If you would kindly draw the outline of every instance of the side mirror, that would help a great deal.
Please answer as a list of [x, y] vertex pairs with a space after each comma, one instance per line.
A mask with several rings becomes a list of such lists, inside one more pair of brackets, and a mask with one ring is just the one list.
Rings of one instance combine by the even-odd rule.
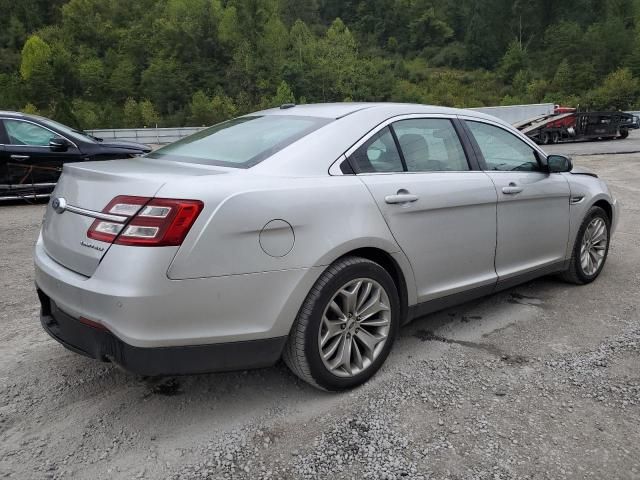
[[571, 158], [566, 156], [560, 155], [551, 155], [547, 157], [547, 164], [549, 173], [555, 173], [570, 172], [573, 168], [573, 164]]
[[67, 150], [69, 146], [69, 142], [65, 139], [60, 137], [53, 137], [55, 138], [51, 138], [49, 142], [49, 146], [52, 151], [65, 151]]

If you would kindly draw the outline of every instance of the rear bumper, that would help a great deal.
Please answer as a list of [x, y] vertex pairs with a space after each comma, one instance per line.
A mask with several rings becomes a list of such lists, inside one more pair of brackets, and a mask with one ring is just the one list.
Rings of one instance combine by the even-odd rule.
[[153, 348], [232, 343], [276, 338], [287, 335], [302, 303], [323, 268], [295, 269], [240, 275], [182, 280], [169, 280], [166, 271], [175, 253], [175, 247], [136, 248], [113, 245], [90, 279], [75, 273], [54, 261], [47, 253], [40, 239], [35, 247], [35, 283], [64, 313], [76, 319], [83, 317], [104, 325], [112, 334], [126, 344], [141, 348]]
[[266, 367], [274, 364], [279, 358], [287, 338], [286, 336], [273, 338], [247, 341], [200, 345], [146, 348], [129, 345], [118, 338], [109, 331], [87, 325], [64, 312], [43, 292], [37, 289], [41, 304], [41, 323], [46, 332], [54, 339], [73, 352], [102, 361], [111, 361], [134, 373], [151, 376], [191, 374]]

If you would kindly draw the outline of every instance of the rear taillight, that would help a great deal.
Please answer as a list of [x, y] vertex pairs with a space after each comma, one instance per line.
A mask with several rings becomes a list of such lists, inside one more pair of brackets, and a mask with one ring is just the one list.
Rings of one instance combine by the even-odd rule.
[[102, 212], [115, 217], [108, 220], [96, 219], [87, 232], [87, 237], [105, 242], [133, 246], [180, 246], [203, 207], [203, 202], [195, 200], [164, 199], [128, 196], [120, 196], [113, 199]]

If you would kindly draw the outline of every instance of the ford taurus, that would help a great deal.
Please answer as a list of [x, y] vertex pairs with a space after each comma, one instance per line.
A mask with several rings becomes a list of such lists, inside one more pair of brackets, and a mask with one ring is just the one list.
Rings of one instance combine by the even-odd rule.
[[496, 118], [472, 111], [408, 104], [348, 104], [288, 105], [226, 121], [137, 159], [67, 164], [48, 205], [35, 252], [36, 284], [42, 307], [41, 320], [45, 330], [71, 350], [144, 375], [184, 374], [269, 366], [282, 358], [296, 375], [327, 391], [351, 388], [369, 379], [386, 360], [400, 326], [416, 317], [545, 275], [556, 274], [577, 285], [593, 281], [603, 269], [620, 210], [605, 183], [593, 174], [573, 166], [568, 157], [548, 155], [525, 136]]

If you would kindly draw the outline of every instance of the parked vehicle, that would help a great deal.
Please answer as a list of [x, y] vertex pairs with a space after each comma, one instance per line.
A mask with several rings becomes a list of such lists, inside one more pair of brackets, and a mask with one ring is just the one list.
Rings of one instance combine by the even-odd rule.
[[142, 157], [125, 161], [66, 164], [47, 210], [35, 251], [35, 276], [45, 330], [69, 349], [97, 359], [112, 361], [143, 375], [183, 374], [269, 366], [282, 357], [295, 374], [313, 385], [330, 390], [346, 389], [363, 383], [382, 366], [401, 325], [416, 317], [547, 274], [557, 273], [577, 284], [592, 282], [603, 269], [620, 210], [602, 179], [572, 165], [570, 158], [546, 154], [531, 140], [500, 120], [477, 112], [417, 105], [347, 103], [293, 106], [263, 111], [222, 123]]
[[516, 127], [537, 143], [542, 145], [576, 141], [627, 138], [631, 129], [639, 129], [638, 117], [624, 112], [580, 112], [575, 108], [557, 106], [552, 114], [543, 115], [517, 123]]
[[152, 151], [149, 146], [130, 142], [107, 142], [43, 117], [13, 112], [0, 112], [0, 200], [19, 197], [35, 198], [48, 195], [53, 189], [62, 169], [64, 163], [72, 162], [129, 158]]

